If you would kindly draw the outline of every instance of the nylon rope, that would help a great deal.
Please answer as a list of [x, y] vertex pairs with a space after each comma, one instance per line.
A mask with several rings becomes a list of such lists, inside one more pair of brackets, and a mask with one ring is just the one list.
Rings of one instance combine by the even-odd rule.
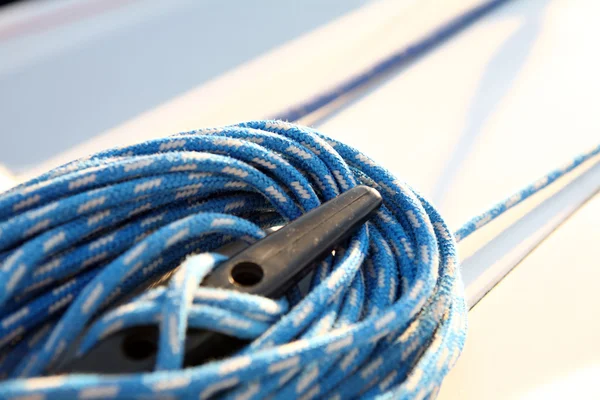
[[[459, 355], [465, 339], [466, 311], [455, 243], [600, 152], [599, 146], [549, 174], [475, 218], [452, 234], [437, 211], [416, 191], [357, 150], [310, 129], [279, 121], [256, 121], [212, 129], [204, 129], [103, 152], [55, 169], [0, 196], [0, 255], [1, 352], [0, 371], [7, 380], [0, 383], [0, 398], [146, 398], [150, 397], [258, 399], [273, 396], [280, 398], [432, 398]], [[253, 242], [265, 236], [265, 228], [289, 221], [359, 183], [379, 189], [385, 204], [354, 237], [318, 266], [305, 297], [297, 289], [279, 300], [198, 286], [204, 276], [225, 258], [212, 251], [233, 240]], [[123, 375], [67, 375], [43, 377], [69, 345], [83, 334], [79, 352], [83, 353], [108, 334], [150, 321], [160, 325], [160, 335], [155, 372]], [[194, 367], [181, 368], [186, 327], [207, 328], [254, 341], [236, 356]], [[149, 290], [126, 305], [99, 311], [146, 280], [179, 267], [168, 286]], [[97, 314], [102, 317], [86, 328]]]

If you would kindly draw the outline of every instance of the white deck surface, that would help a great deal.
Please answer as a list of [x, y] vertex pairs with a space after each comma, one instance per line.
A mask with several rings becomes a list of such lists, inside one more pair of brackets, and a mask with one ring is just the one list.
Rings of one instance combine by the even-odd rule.
[[364, 4], [368, 0], [298, 0], [282, 2], [270, 0], [239, 1], [230, 0], [34, 0], [0, 9], [0, 117], [3, 132], [0, 136], [0, 162], [15, 171], [21, 172], [172, 98], [181, 95], [191, 88], [204, 83], [268, 50], [281, 45]]

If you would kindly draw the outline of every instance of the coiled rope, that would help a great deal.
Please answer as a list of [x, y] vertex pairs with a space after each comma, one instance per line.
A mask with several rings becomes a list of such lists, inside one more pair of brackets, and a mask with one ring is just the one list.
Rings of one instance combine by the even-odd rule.
[[[0, 236], [1, 372], [7, 380], [0, 384], [0, 398], [152, 398], [156, 397], [257, 399], [272, 396], [279, 398], [432, 398], [459, 355], [465, 339], [466, 313], [454, 238], [460, 240], [600, 152], [599, 145], [470, 221], [452, 235], [438, 212], [419, 194], [362, 153], [313, 130], [281, 121], [257, 121], [213, 129], [204, 129], [123, 148], [112, 149], [66, 165], [15, 188], [0, 197]], [[204, 276], [224, 259], [213, 250], [236, 239], [251, 243], [264, 237], [266, 228], [289, 221], [359, 183], [379, 189], [385, 203], [372, 219], [317, 267], [306, 296], [296, 288], [279, 300], [198, 286]], [[155, 372], [125, 375], [67, 375], [30, 379], [48, 374], [69, 345], [81, 337], [81, 354], [111, 332], [151, 322], [159, 325], [160, 333]], [[206, 328], [254, 341], [234, 357], [182, 369], [185, 333], [188, 327]], [[122, 307], [109, 306], [143, 282], [178, 268], [168, 287], [150, 289]], [[94, 317], [101, 316], [87, 329]]]

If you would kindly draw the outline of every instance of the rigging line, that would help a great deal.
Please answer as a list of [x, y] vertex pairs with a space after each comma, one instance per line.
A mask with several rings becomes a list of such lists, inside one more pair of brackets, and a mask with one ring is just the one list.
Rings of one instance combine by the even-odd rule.
[[369, 67], [365, 70], [348, 78], [334, 87], [317, 94], [311, 98], [278, 113], [270, 119], [295, 122], [343, 98], [350, 99], [358, 90], [374, 83], [391, 73], [409, 65], [469, 27], [501, 6], [514, 0], [491, 0], [482, 3], [445, 23], [432, 32], [410, 44], [397, 50], [393, 54]]

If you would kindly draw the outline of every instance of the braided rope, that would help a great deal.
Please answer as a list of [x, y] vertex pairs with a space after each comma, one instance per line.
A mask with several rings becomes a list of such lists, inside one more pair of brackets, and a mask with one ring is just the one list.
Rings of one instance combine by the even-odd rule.
[[[355, 397], [432, 398], [459, 355], [465, 339], [466, 312], [454, 239], [438, 212], [415, 191], [359, 151], [310, 129], [278, 121], [257, 121], [213, 129], [205, 129], [107, 151], [60, 167], [0, 196], [0, 301], [1, 373], [10, 379], [0, 383], [0, 399], [29, 395], [43, 398], [144, 398], [160, 396], [249, 399], [273, 396], [280, 398], [350, 398]], [[198, 286], [202, 279], [225, 258], [212, 251], [236, 239], [251, 243], [265, 236], [264, 229], [293, 219], [359, 183], [379, 189], [384, 201], [382, 208], [352, 238], [318, 266], [305, 296], [297, 288], [279, 300]], [[71, 375], [28, 380], [48, 373], [69, 345], [83, 335], [79, 350], [83, 354], [109, 333], [152, 322], [160, 326], [160, 335], [155, 372], [126, 375]], [[233, 357], [196, 367], [182, 368], [185, 333], [188, 327], [206, 328], [253, 341], [249, 346]], [[600, 152], [600, 145], [465, 224], [455, 235], [461, 239]], [[106, 307], [139, 285], [179, 267], [167, 287], [151, 289], [122, 307]]]

